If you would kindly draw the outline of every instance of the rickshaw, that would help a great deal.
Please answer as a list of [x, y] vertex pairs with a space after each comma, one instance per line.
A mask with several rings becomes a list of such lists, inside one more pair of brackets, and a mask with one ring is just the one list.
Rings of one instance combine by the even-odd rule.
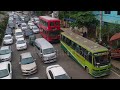
[[30, 35], [29, 38], [29, 44], [33, 46], [34, 46], [34, 42], [36, 38], [36, 36], [34, 35]]

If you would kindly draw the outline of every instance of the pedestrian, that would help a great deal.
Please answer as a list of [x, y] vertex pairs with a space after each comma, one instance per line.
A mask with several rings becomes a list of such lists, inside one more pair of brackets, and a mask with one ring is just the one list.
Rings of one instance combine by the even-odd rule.
[[87, 32], [84, 32], [83, 35], [83, 37], [87, 38]]

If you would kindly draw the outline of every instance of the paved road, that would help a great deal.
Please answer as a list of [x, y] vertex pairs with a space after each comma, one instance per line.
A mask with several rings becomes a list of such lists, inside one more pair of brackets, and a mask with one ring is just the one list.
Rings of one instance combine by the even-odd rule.
[[[46, 78], [46, 73], [45, 71], [47, 66], [55, 64], [58, 64], [62, 66], [69, 75], [70, 76], [74, 79], [94, 79], [91, 75], [87, 74], [87, 72], [79, 65], [64, 53], [62, 49], [61, 51], [60, 44], [54, 44], [54, 47], [58, 50], [58, 54], [56, 55], [58, 55], [57, 62], [56, 62], [49, 64], [44, 64], [38, 56], [35, 51], [35, 48], [32, 46], [28, 45], [28, 49], [27, 50], [19, 51], [16, 50], [15, 44], [12, 45], [13, 55], [12, 59], [13, 75], [13, 79], [24, 79], [28, 77], [36, 77], [36, 76], [40, 78], [41, 79], [46, 79], [47, 77]], [[20, 54], [24, 52], [31, 52], [33, 56], [34, 57], [36, 58], [36, 62], [38, 67], [38, 72], [35, 74], [28, 76], [23, 76], [21, 72], [20, 66], [19, 64]], [[100, 78], [101, 79], [120, 79], [120, 76], [116, 74], [116, 73], [112, 71], [111, 74], [111, 75]], [[38, 37], [41, 37], [40, 34], [35, 35]]]

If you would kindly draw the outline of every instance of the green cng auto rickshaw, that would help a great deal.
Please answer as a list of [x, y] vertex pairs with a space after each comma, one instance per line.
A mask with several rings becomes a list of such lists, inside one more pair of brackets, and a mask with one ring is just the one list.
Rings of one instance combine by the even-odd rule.
[[30, 35], [29, 38], [29, 44], [33, 46], [34, 46], [34, 42], [36, 38], [36, 36], [34, 35]]

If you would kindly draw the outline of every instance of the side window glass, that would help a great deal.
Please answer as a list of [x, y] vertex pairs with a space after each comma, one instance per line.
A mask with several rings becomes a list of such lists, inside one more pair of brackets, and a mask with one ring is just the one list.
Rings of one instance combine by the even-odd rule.
[[10, 74], [10, 64], [8, 64], [8, 69]]

